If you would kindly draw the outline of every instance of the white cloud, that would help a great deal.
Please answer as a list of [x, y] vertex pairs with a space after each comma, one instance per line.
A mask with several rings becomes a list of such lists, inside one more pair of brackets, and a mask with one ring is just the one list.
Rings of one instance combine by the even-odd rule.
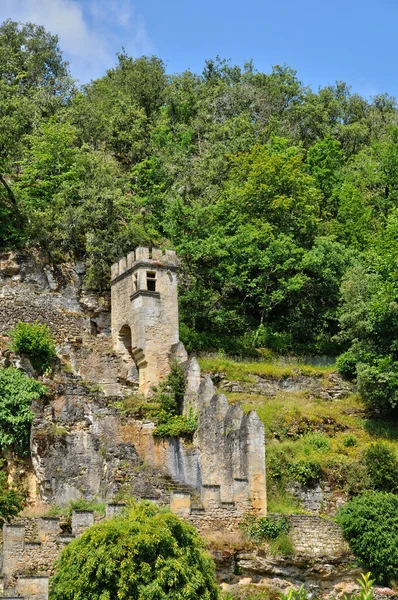
[[143, 21], [135, 12], [132, 0], [95, 0], [90, 3], [86, 14], [81, 1], [73, 0], [0, 0], [0, 21], [10, 18], [22, 22], [30, 21], [43, 26], [50, 32], [59, 36], [60, 45], [71, 65], [72, 74], [85, 81], [103, 75], [106, 69], [115, 64], [115, 54], [124, 46], [129, 53], [135, 56], [152, 52], [152, 46]]

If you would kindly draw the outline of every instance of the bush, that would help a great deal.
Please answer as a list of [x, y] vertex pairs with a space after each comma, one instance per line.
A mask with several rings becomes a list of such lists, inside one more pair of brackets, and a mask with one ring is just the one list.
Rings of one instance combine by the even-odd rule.
[[395, 452], [385, 444], [378, 442], [370, 445], [365, 452], [364, 459], [371, 482], [373, 488], [378, 491], [392, 492], [398, 490], [398, 460]]
[[372, 573], [382, 584], [388, 584], [398, 578], [398, 496], [384, 492], [369, 492], [356, 497], [340, 509], [337, 518], [350, 545], [354, 554]]
[[188, 417], [181, 414], [183, 406], [183, 401], [185, 390], [185, 377], [182, 368], [176, 363], [171, 366], [171, 370], [165, 380], [160, 383], [158, 392], [152, 401], [159, 406], [159, 412], [152, 414], [157, 426], [153, 433], [156, 437], [183, 437], [187, 439], [192, 439], [197, 428], [198, 420], [197, 416], [191, 411]]
[[8, 333], [11, 338], [10, 348], [13, 352], [26, 355], [37, 372], [41, 374], [51, 367], [56, 355], [56, 350], [54, 341], [50, 331], [47, 325], [38, 323], [28, 323], [20, 322]]
[[336, 368], [341, 376], [347, 379], [355, 379], [357, 372], [357, 358], [352, 352], [348, 351], [339, 356], [336, 361]]
[[192, 439], [198, 425], [198, 418], [191, 409], [188, 417], [181, 415], [168, 416], [164, 417], [164, 421], [161, 420], [152, 434], [156, 437], [181, 437], [187, 439]]
[[388, 413], [398, 405], [398, 363], [387, 358], [377, 360], [374, 364], [360, 363], [357, 367], [357, 375], [358, 391], [364, 400], [371, 408], [380, 413]]
[[33, 417], [31, 406], [32, 401], [36, 400], [46, 393], [46, 388], [37, 381], [28, 377], [19, 370], [12, 368], [0, 370], [0, 446], [3, 451], [11, 445], [17, 453], [22, 456], [26, 455], [29, 451], [30, 428]]
[[117, 598], [121, 600], [152, 598], [159, 600], [195, 600], [199, 598], [206, 600], [216, 600], [218, 596], [218, 587], [215, 580], [215, 566], [209, 554], [205, 551], [203, 542], [194, 527], [149, 502], [140, 502], [135, 505], [126, 517], [117, 517], [92, 526], [80, 537], [65, 548], [56, 565], [50, 588], [50, 600], [96, 600], [100, 598]]
[[290, 524], [287, 518], [283, 517], [257, 517], [251, 514], [247, 514], [241, 524], [241, 528], [248, 538], [256, 542], [276, 540], [280, 536], [287, 533], [290, 528]]
[[289, 470], [291, 477], [300, 483], [305, 486], [313, 486], [321, 480], [322, 476], [322, 469], [321, 465], [317, 462], [313, 460], [300, 460], [289, 465]]

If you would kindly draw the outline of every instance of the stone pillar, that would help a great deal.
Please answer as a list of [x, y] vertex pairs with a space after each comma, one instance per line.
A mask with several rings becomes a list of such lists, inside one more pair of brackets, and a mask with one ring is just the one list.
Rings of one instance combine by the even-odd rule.
[[27, 577], [19, 577], [18, 580], [17, 590], [19, 595], [23, 597], [24, 600], [48, 600], [48, 577], [34, 577], [31, 576]]
[[79, 536], [94, 523], [94, 515], [93, 511], [75, 510], [72, 513], [72, 533], [77, 537]]
[[201, 492], [201, 500], [202, 504], [205, 509], [217, 508], [221, 506], [221, 502], [220, 485], [202, 485]]
[[186, 383], [183, 405], [183, 415], [188, 416], [191, 409], [196, 413], [198, 410], [198, 392], [201, 381], [201, 373], [199, 364], [195, 356], [188, 361], [185, 371]]
[[249, 507], [249, 501], [248, 478], [234, 478], [233, 485], [233, 492], [234, 502], [238, 511], [241, 512], [245, 512]]
[[23, 561], [24, 549], [25, 527], [21, 525], [13, 525], [3, 524], [3, 574], [6, 578], [12, 575], [16, 569], [17, 565]]
[[242, 435], [245, 446], [245, 454], [247, 469], [248, 487], [249, 497], [252, 509], [260, 515], [267, 515], [266, 486], [265, 449], [265, 442], [264, 427], [260, 419], [255, 411], [251, 411], [245, 415], [242, 421]]
[[188, 492], [171, 492], [170, 499], [170, 510], [172, 513], [182, 517], [190, 514], [191, 506], [191, 494]]
[[58, 518], [43, 517], [38, 519], [38, 537], [41, 544], [47, 540], [56, 538], [61, 534], [60, 527], [60, 519]]

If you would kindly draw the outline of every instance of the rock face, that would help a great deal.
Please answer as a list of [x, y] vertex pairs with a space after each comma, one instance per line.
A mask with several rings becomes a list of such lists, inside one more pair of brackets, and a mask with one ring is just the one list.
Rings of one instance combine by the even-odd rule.
[[[230, 408], [224, 395], [217, 395], [210, 378], [202, 378], [196, 358], [184, 363], [187, 385], [183, 413], [196, 412], [199, 416], [199, 426], [192, 445], [175, 438], [161, 440], [153, 436], [154, 424], [124, 416], [117, 407], [121, 398], [138, 389], [136, 363], [143, 391], [149, 383], [158, 383], [160, 376], [168, 372], [170, 359], [186, 360], [185, 348], [178, 341], [178, 318], [176, 279], [177, 259], [173, 252], [163, 253], [140, 248], [112, 268], [112, 338], [109, 308], [106, 299], [99, 300], [83, 291], [81, 266], [61, 268], [56, 272], [37, 258], [8, 255], [1, 262], [0, 294], [3, 299], [0, 309], [0, 330], [4, 332], [21, 320], [46, 322], [56, 337], [60, 362], [52, 378], [45, 381], [49, 391], [47, 398], [34, 406], [35, 417], [32, 428], [31, 443], [32, 461], [41, 501], [63, 505], [80, 497], [110, 500], [122, 489], [138, 497], [150, 497], [162, 502], [168, 501], [167, 482], [201, 492], [205, 503], [212, 487], [219, 503], [210, 502], [217, 511], [222, 503], [236, 513], [252, 508], [262, 515], [266, 510], [264, 435], [263, 426], [255, 413], [244, 414], [238, 404]], [[130, 341], [122, 336], [125, 326], [129, 327], [147, 364], [139, 361]]]

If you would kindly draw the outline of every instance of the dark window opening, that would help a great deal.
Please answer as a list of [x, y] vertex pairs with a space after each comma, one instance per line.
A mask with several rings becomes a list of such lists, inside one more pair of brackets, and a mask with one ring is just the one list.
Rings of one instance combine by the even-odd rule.
[[98, 335], [99, 331], [97, 324], [94, 319], [90, 319], [90, 325], [91, 335], [96, 336]]
[[134, 276], [134, 281], [133, 283], [134, 287], [134, 291], [135, 293], [138, 289], [138, 273], [135, 273]]
[[156, 273], [151, 271], [147, 271], [147, 290], [155, 292], [156, 290]]

